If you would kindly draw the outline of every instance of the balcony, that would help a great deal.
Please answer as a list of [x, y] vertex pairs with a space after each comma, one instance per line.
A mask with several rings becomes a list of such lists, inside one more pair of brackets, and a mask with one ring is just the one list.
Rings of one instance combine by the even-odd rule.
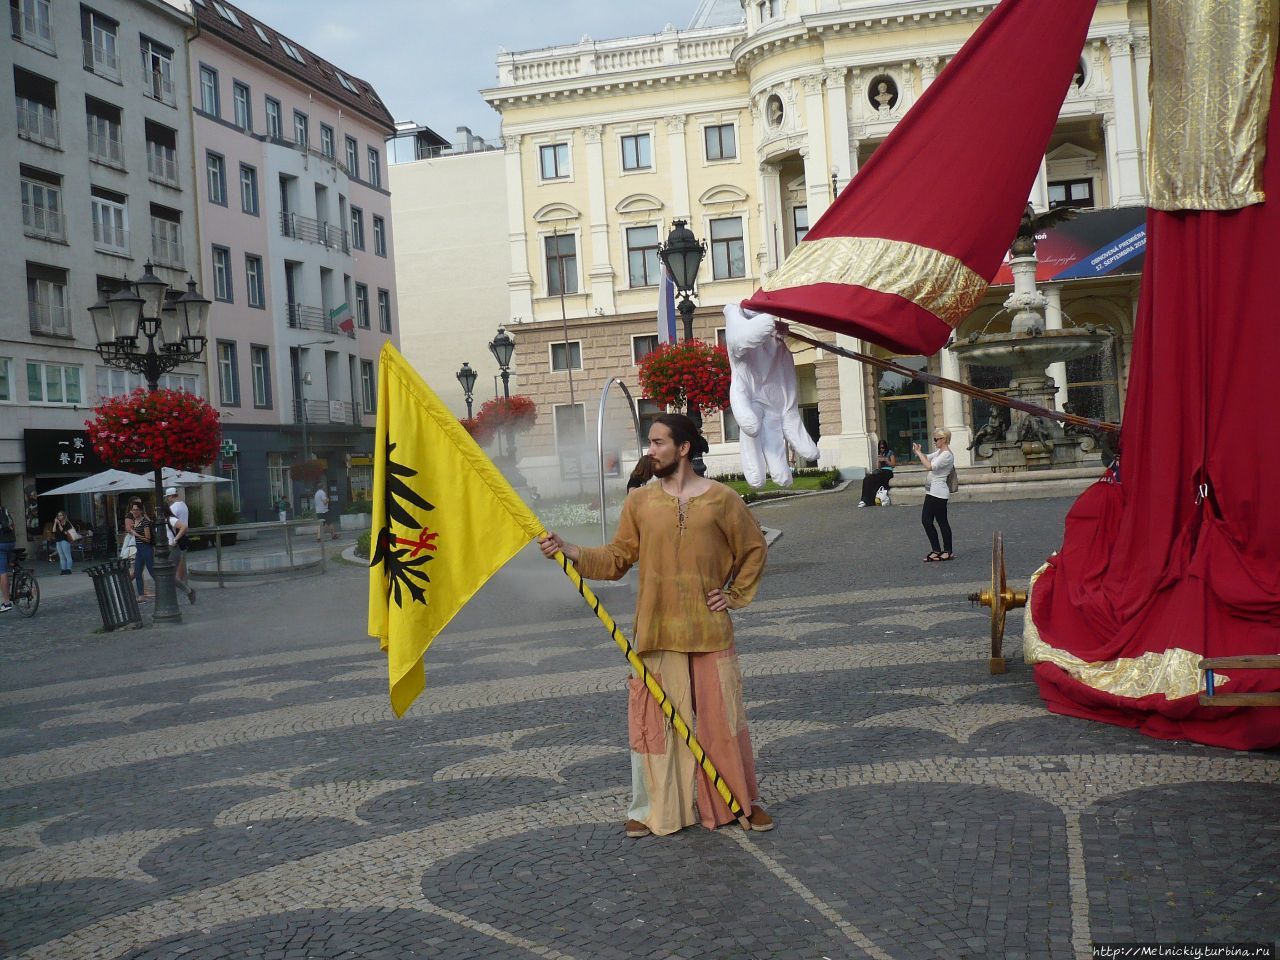
[[327, 310], [311, 306], [294, 303], [287, 304], [288, 324], [290, 328], [321, 332], [335, 335], [342, 334], [354, 339], [355, 335], [354, 324], [350, 330], [341, 329], [337, 322], [330, 317]]
[[19, 98], [17, 102], [17, 124], [19, 137], [52, 147], [58, 147], [60, 143], [56, 111], [45, 105]]
[[171, 106], [176, 106], [176, 95], [174, 85], [171, 79], [158, 71], [143, 69], [143, 90], [144, 96]]
[[169, 238], [153, 234], [151, 238], [151, 258], [155, 264], [175, 268], [181, 268], [185, 265], [183, 244], [181, 240]]
[[120, 78], [119, 60], [116, 52], [96, 45], [90, 39], [83, 42], [84, 58], [84, 67], [98, 75], [118, 82]]
[[90, 159], [112, 166], [123, 168], [123, 154], [122, 145], [118, 130], [114, 134], [101, 132], [90, 128], [88, 132], [88, 151]]
[[283, 236], [318, 244], [330, 249], [336, 249], [345, 254], [350, 253], [349, 236], [346, 231], [327, 222], [287, 212], [281, 212], [281, 230]]
[[68, 308], [62, 305], [56, 305], [33, 300], [28, 300], [28, 306], [30, 329], [32, 333], [37, 333], [64, 336], [71, 336], [70, 315]]
[[354, 403], [334, 400], [309, 400], [303, 401], [294, 399], [294, 423], [360, 425], [360, 410]]
[[14, 37], [23, 43], [51, 54], [56, 53], [50, 25], [47, 19], [43, 20], [31, 13], [23, 13], [19, 6], [13, 5], [9, 8], [11, 12], [11, 32]]
[[24, 203], [22, 208], [24, 233], [27, 236], [58, 241], [66, 241], [64, 216], [59, 212], [50, 210], [45, 207]]
[[148, 144], [147, 167], [149, 177], [153, 180], [169, 186], [179, 187], [179, 175], [176, 159], [155, 153], [153, 144]]
[[129, 231], [122, 227], [107, 223], [95, 222], [93, 226], [93, 235], [95, 248], [100, 251], [125, 256], [129, 256]]

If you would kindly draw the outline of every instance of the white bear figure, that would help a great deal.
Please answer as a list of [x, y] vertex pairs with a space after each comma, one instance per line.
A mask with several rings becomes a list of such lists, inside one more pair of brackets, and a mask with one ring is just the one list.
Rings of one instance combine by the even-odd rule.
[[793, 483], [785, 449], [788, 441], [799, 457], [817, 460], [818, 448], [805, 429], [798, 410], [797, 383], [793, 358], [783, 338], [785, 327], [773, 316], [744, 309], [736, 302], [724, 307], [726, 322], [726, 343], [731, 369], [730, 407], [740, 429], [740, 449], [744, 475], [752, 487], [764, 487], [767, 472], [778, 485], [786, 487]]

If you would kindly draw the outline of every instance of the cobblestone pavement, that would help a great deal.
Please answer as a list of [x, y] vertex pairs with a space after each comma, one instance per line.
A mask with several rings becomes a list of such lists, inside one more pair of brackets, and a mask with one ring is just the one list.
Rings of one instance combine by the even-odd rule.
[[[556, 568], [527, 551], [485, 588], [428, 653], [428, 690], [403, 721], [389, 712], [383, 656], [364, 634], [365, 571], [337, 565], [324, 577], [220, 590], [205, 586], [182, 626], [100, 634], [90, 594], [50, 595], [33, 621], [0, 619], [0, 954], [23, 958], [602, 958], [1087, 957], [1089, 941], [1277, 941], [1280, 927], [1280, 754], [1235, 754], [1047, 714], [1018, 655], [1021, 617], [1011, 616], [1008, 675], [987, 673], [987, 613], [963, 602], [988, 577], [991, 531], [1005, 530], [1010, 580], [1020, 585], [1058, 541], [1067, 500], [956, 505], [957, 561], [931, 565], [914, 509], [856, 509], [850, 492], [758, 507], [763, 524], [781, 530], [758, 601], [736, 617], [763, 799], [779, 826], [769, 834], [690, 829], [672, 838], [628, 840], [621, 831], [629, 785], [622, 658]], [[606, 590], [603, 601], [625, 621], [631, 598]]]

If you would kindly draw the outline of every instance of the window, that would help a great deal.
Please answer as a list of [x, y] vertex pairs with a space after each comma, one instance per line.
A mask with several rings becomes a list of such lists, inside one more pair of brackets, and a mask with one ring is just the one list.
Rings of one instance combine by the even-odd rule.
[[56, 240], [65, 240], [65, 224], [62, 212], [60, 178], [55, 175], [32, 170], [23, 167], [20, 183], [23, 226], [25, 235]]
[[547, 145], [539, 147], [540, 155], [541, 176], [543, 180], [566, 178], [570, 175], [569, 164], [569, 147], [567, 143]]
[[83, 51], [84, 55], [84, 67], [101, 76], [116, 80], [120, 78], [118, 50], [118, 32], [119, 26], [117, 22], [85, 7], [81, 7]]
[[12, 360], [8, 357], [0, 357], [0, 402], [15, 401], [15, 395], [12, 380]]
[[287, 55], [299, 63], [305, 65], [306, 61], [297, 47], [282, 37], [278, 37], [278, 42]]
[[368, 176], [368, 183], [373, 186], [377, 187], [381, 187], [380, 155], [378, 150], [370, 146], [367, 150]]
[[253, 215], [259, 215], [259, 200], [256, 167], [241, 163], [240, 168], [240, 188], [243, 212]]
[[706, 160], [710, 162], [737, 158], [735, 129], [732, 123], [727, 124], [708, 126], [704, 128], [704, 139]]
[[266, 96], [265, 103], [265, 111], [268, 136], [275, 140], [283, 140], [282, 109], [278, 100]]
[[554, 427], [556, 452], [560, 461], [562, 478], [581, 475], [586, 447], [585, 411], [583, 403], [554, 405]]
[[256, 22], [252, 22], [253, 28], [262, 43], [270, 45], [270, 39], [261, 26]]
[[633, 362], [637, 364], [643, 359], [658, 348], [659, 342], [658, 334], [651, 334], [649, 335], [636, 335], [632, 337], [632, 344]]
[[26, 365], [28, 388], [28, 401], [32, 403], [74, 405], [82, 402], [80, 368], [76, 366], [28, 361]]
[[379, 289], [377, 294], [378, 300], [378, 309], [380, 324], [380, 331], [390, 333], [392, 329], [391, 307], [389, 290]]
[[1048, 193], [1049, 205], [1051, 209], [1062, 206], [1077, 208], [1091, 208], [1095, 206], [1093, 190], [1093, 182], [1091, 178], [1073, 180], [1051, 181], [1048, 185]]
[[206, 160], [209, 202], [216, 204], [227, 206], [227, 191], [224, 158], [219, 154], [207, 152]]
[[546, 257], [547, 291], [550, 296], [577, 293], [576, 237], [571, 234], [560, 234], [544, 237]]
[[358, 144], [355, 138], [346, 135], [345, 139], [346, 157], [346, 163], [349, 175], [356, 178], [359, 178], [358, 153]]
[[59, 336], [72, 336], [67, 293], [67, 271], [34, 263], [26, 263], [26, 272], [29, 320], [31, 332]]
[[[97, 393], [99, 398], [125, 395], [139, 387], [145, 387], [146, 383], [141, 375], [119, 369], [99, 366], [95, 369]], [[159, 378], [158, 385], [161, 389], [182, 390], [197, 396], [201, 395], [197, 376], [171, 373], [163, 375]]]
[[151, 207], [151, 258], [158, 264], [174, 267], [182, 267], [184, 263], [184, 254], [181, 236], [181, 212], [153, 203]]
[[[880, 420], [880, 434], [895, 451], [910, 451], [912, 443], [920, 443], [926, 450], [929, 442], [928, 401], [927, 386], [904, 375], [887, 371], [878, 374], [876, 383]], [[921, 356], [886, 356], [898, 364], [918, 372], [928, 371], [928, 358]], [[1008, 367], [1003, 371], [1007, 379]]]
[[372, 413], [376, 411], [376, 393], [373, 362], [368, 360], [360, 360], [360, 369], [362, 408], [364, 413]]
[[353, 248], [361, 250], [365, 249], [365, 242], [363, 210], [353, 205], [350, 209], [350, 221], [351, 241]]
[[91, 214], [95, 247], [104, 251], [123, 254], [128, 254], [127, 209], [125, 196], [99, 187], [91, 187]]
[[563, 341], [550, 343], [550, 350], [551, 372], [558, 372], [582, 369], [581, 341]]
[[50, 11], [50, 0], [10, 0], [11, 25], [13, 35], [22, 42], [51, 53], [55, 50], [52, 34]]
[[304, 148], [309, 145], [309, 121], [307, 115], [299, 111], [295, 110], [293, 114], [294, 136], [294, 141], [296, 145]]
[[220, 116], [220, 108], [217, 70], [201, 65], [199, 72], [200, 100], [202, 112], [215, 117]]
[[251, 346], [251, 366], [253, 390], [253, 400], [255, 408], [269, 408], [271, 404], [271, 392], [269, 350], [264, 346]]
[[335, 137], [333, 127], [323, 123], [320, 126], [320, 136], [321, 152], [323, 156], [331, 160], [335, 158]]
[[797, 245], [806, 237], [809, 227], [809, 220], [807, 206], [797, 206], [792, 209], [792, 247]]
[[212, 258], [214, 278], [214, 298], [219, 301], [233, 303], [233, 293], [230, 249], [215, 244], [212, 248]]
[[1117, 370], [1119, 365], [1116, 350], [1119, 335], [1112, 329], [1113, 337], [1099, 352], [1065, 362], [1068, 400], [1075, 414], [1092, 418], [1118, 422], [1122, 412], [1119, 395]]
[[149, 120], [145, 120], [145, 127], [148, 176], [153, 180], [172, 186], [178, 186], [178, 170], [176, 154], [176, 131]]
[[123, 168], [123, 155], [121, 133], [122, 111], [117, 107], [86, 96], [86, 119], [89, 155], [92, 160], [116, 167]]
[[265, 308], [265, 290], [263, 261], [261, 257], [253, 254], [245, 254], [246, 276], [246, 293], [248, 305], [254, 308]]
[[239, 406], [240, 402], [238, 375], [238, 366], [235, 342], [218, 340], [216, 353], [217, 357], [219, 385], [222, 404], [226, 406]]
[[732, 411], [728, 406], [721, 411], [722, 429], [722, 440], [726, 443], [740, 442], [740, 428]]
[[710, 227], [713, 270], [713, 279], [721, 279], [746, 277], [742, 221], [740, 217], [711, 220]]
[[625, 136], [621, 137], [622, 159], [622, 167], [624, 171], [633, 171], [651, 168], [651, 139], [649, 133]]
[[238, 81], [233, 81], [233, 102], [234, 124], [241, 129], [247, 131], [252, 131], [250, 88], [246, 85]]
[[372, 219], [373, 225], [374, 251], [377, 256], [387, 257], [387, 252], [385, 222], [383, 217], [374, 215]]
[[216, 0], [212, 0], [214, 8], [223, 19], [231, 23], [238, 28], [243, 29], [241, 24], [235, 12]]
[[17, 113], [17, 131], [20, 138], [56, 147], [60, 142], [57, 120], [56, 97], [56, 84], [49, 79], [27, 72], [15, 67], [13, 72]]
[[176, 106], [176, 95], [173, 82], [173, 61], [174, 53], [172, 49], [142, 36], [141, 41], [141, 55], [144, 85], [143, 90], [145, 96], [172, 106]]
[[335, 76], [343, 87], [349, 92], [358, 96], [361, 92], [352, 82], [352, 81], [340, 72], [335, 70]]
[[370, 329], [370, 316], [369, 293], [367, 285], [356, 282], [355, 287], [356, 315], [358, 326], [365, 329]]
[[651, 226], [626, 228], [626, 237], [628, 260], [629, 286], [633, 288], [658, 285], [660, 277], [660, 263], [658, 255], [658, 226]]

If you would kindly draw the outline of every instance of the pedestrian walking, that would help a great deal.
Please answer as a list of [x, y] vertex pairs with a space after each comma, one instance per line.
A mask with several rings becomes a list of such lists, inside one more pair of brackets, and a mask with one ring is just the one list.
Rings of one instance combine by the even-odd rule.
[[952, 533], [947, 512], [950, 497], [955, 485], [954, 455], [950, 448], [951, 433], [947, 429], [934, 430], [933, 439], [936, 448], [933, 453], [926, 455], [918, 443], [912, 443], [912, 451], [928, 472], [925, 478], [926, 494], [921, 516], [921, 520], [932, 548], [931, 552], [923, 558], [925, 562], [948, 561], [953, 559]]
[[196, 592], [189, 585], [185, 556], [188, 548], [189, 508], [180, 497], [176, 487], [168, 487], [165, 491], [165, 499], [168, 512], [168, 539], [171, 557], [175, 564], [175, 585], [186, 593], [190, 604], [196, 603]]
[[143, 573], [144, 567], [151, 576], [154, 585], [154, 519], [147, 513], [141, 499], [135, 498], [130, 504], [128, 516], [126, 520], [126, 534], [131, 533], [135, 542], [134, 569], [135, 583], [139, 602], [146, 602], [151, 600], [154, 594], [154, 586], [152, 594], [146, 594]]
[[[640, 570], [635, 627], [635, 648], [649, 672], [658, 677], [674, 708], [691, 721], [696, 712], [697, 737], [734, 796], [741, 800], [752, 830], [770, 830], [774, 822], [759, 804], [754, 759], [743, 703], [741, 676], [728, 610], [744, 607], [754, 597], [768, 552], [758, 523], [734, 490], [694, 472], [691, 458], [708, 450], [707, 442], [690, 419], [677, 413], [658, 416], [649, 431], [649, 456], [658, 481], [626, 497], [616, 535], [609, 545], [589, 548], [567, 543], [553, 531], [539, 541], [548, 559], [561, 550], [589, 579], [618, 580], [636, 563]], [[639, 677], [628, 680], [628, 724], [632, 758], [632, 799], [624, 829], [628, 837], [670, 834], [698, 822], [710, 829], [736, 819], [684, 743], [679, 740]]]
[[16, 527], [14, 519], [4, 506], [0, 503], [0, 613], [12, 611], [13, 607], [10, 595], [10, 572], [16, 540]]
[[73, 563], [72, 552], [72, 544], [81, 538], [71, 520], [66, 516], [65, 512], [60, 510], [56, 515], [52, 525], [52, 535], [55, 548], [60, 563], [60, 575], [71, 575]]
[[861, 499], [858, 503], [858, 507], [863, 507], [878, 504], [877, 493], [882, 486], [887, 490], [894, 474], [894, 470], [897, 464], [896, 456], [893, 450], [889, 448], [885, 440], [880, 440], [877, 447], [876, 469], [865, 476], [862, 483]]
[[322, 482], [317, 487], [313, 500], [314, 509], [320, 525], [316, 537], [317, 543], [326, 536], [336, 540], [339, 536], [333, 529], [329, 521], [330, 500]]

